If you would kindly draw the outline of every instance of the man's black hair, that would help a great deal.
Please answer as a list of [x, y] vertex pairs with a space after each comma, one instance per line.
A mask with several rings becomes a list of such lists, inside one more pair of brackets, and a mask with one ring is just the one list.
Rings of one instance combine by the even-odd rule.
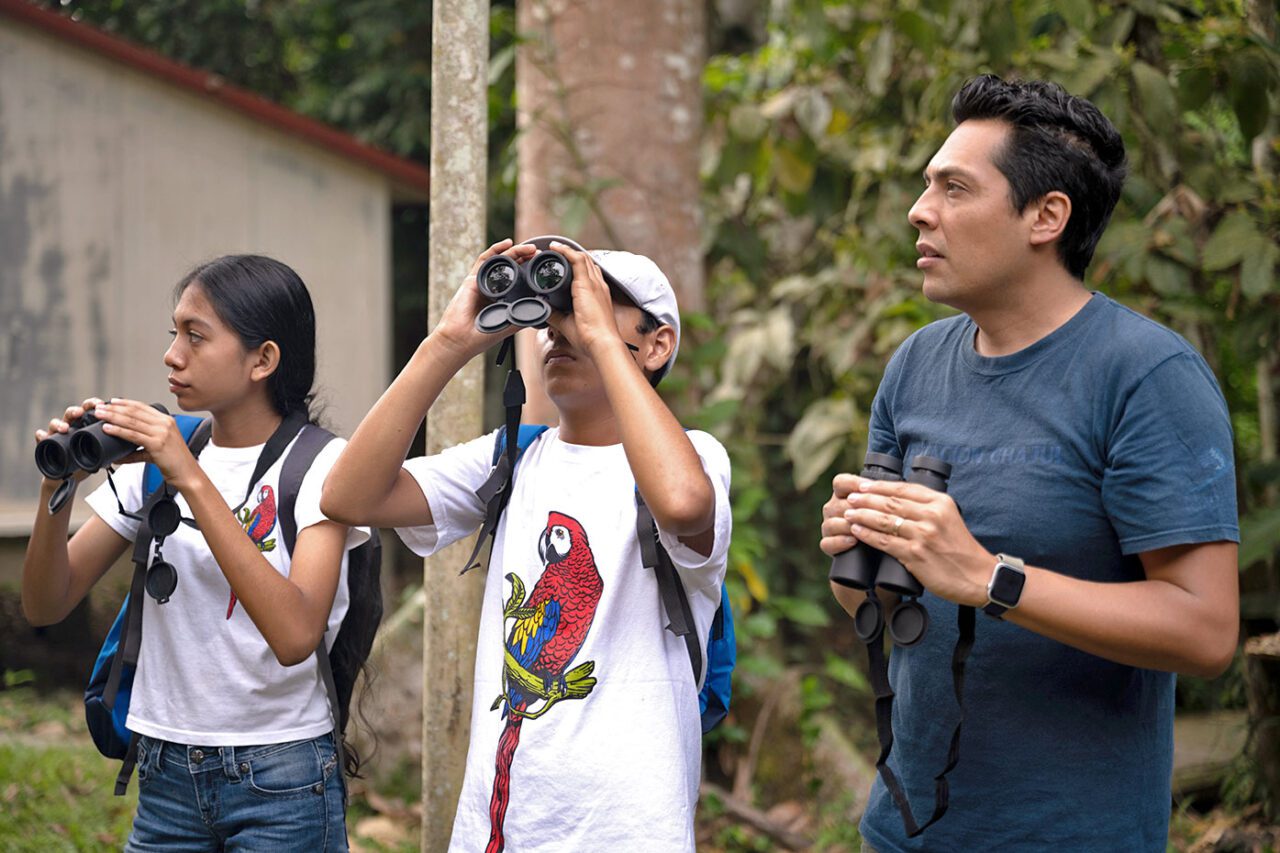
[[1090, 101], [1071, 95], [1058, 85], [1043, 81], [1006, 81], [994, 75], [982, 75], [967, 82], [952, 100], [952, 113], [957, 124], [974, 118], [1005, 121], [1013, 127], [1007, 143], [993, 162], [1010, 183], [1012, 206], [1017, 213], [1054, 190], [1067, 194], [1073, 204], [1070, 217], [1056, 248], [1063, 265], [1075, 277], [1081, 280], [1118, 200], [1127, 170], [1123, 140], [1114, 126]]

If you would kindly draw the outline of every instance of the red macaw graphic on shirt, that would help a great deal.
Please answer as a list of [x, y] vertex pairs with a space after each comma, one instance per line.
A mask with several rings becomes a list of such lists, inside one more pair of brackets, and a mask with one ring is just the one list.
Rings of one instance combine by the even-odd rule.
[[586, 698], [597, 682], [591, 675], [596, 664], [590, 660], [568, 671], [568, 667], [583, 646], [604, 587], [584, 529], [574, 518], [552, 511], [539, 541], [539, 553], [546, 567], [526, 601], [523, 581], [513, 572], [506, 576], [513, 588], [504, 611], [504, 619], [515, 619], [505, 644], [504, 693], [494, 702], [493, 710], [501, 706], [507, 721], [498, 743], [495, 778], [490, 807], [491, 833], [485, 853], [500, 853], [504, 848], [503, 823], [510, 795], [510, 772], [523, 720], [539, 718], [561, 700]]
[[[247, 507], [241, 510], [238, 517], [247, 534], [261, 552], [269, 552], [274, 550], [276, 543], [274, 538], [266, 538], [276, 526], [277, 511], [274, 492], [271, 486], [263, 484], [257, 495], [257, 505], [251, 509]], [[230, 620], [238, 598], [232, 590], [230, 597], [226, 618]]]

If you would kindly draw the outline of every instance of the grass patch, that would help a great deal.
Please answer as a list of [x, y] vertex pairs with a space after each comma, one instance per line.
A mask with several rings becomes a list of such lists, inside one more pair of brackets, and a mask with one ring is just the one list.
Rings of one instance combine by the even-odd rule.
[[88, 740], [72, 739], [67, 743], [0, 742], [0, 832], [6, 851], [99, 851], [120, 850], [128, 836], [136, 803], [136, 785], [131, 785], [127, 797], [115, 797], [112, 793], [118, 764], [101, 757]]

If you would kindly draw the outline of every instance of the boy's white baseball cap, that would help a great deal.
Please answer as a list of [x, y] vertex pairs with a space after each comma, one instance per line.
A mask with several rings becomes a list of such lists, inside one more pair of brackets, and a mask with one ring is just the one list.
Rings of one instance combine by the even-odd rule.
[[557, 241], [591, 255], [603, 271], [606, 282], [621, 291], [638, 307], [654, 316], [660, 324], [672, 326], [676, 338], [671, 357], [655, 373], [655, 381], [664, 377], [674, 363], [678, 351], [681, 334], [679, 311], [675, 293], [668, 279], [655, 262], [646, 256], [619, 250], [586, 250], [573, 240], [561, 236], [549, 235], [522, 241], [546, 249], [552, 241]]

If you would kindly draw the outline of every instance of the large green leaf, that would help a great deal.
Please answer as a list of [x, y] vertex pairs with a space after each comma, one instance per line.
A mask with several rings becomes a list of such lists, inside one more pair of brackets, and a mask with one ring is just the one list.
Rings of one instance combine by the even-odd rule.
[[1150, 126], [1157, 129], [1165, 129], [1174, 127], [1178, 114], [1177, 99], [1166, 75], [1145, 62], [1135, 61], [1132, 68], [1132, 75], [1138, 91], [1145, 118]]
[[1229, 98], [1240, 125], [1242, 135], [1247, 139], [1251, 139], [1262, 131], [1266, 125], [1270, 112], [1268, 90], [1271, 71], [1267, 56], [1260, 48], [1249, 48], [1236, 54], [1229, 59], [1227, 81]]
[[1280, 259], [1280, 248], [1260, 236], [1253, 248], [1245, 253], [1241, 268], [1241, 290], [1246, 297], [1256, 300], [1273, 293], [1275, 289], [1275, 268]]
[[1202, 258], [1203, 268], [1208, 271], [1217, 271], [1226, 269], [1240, 262], [1248, 250], [1257, 245], [1260, 236], [1254, 219], [1247, 211], [1237, 210], [1227, 215], [1218, 225], [1204, 247]]
[[852, 399], [819, 399], [809, 406], [788, 437], [785, 448], [787, 456], [794, 467], [794, 481], [798, 489], [808, 489], [834, 461], [850, 437], [857, 419], [857, 407]]

